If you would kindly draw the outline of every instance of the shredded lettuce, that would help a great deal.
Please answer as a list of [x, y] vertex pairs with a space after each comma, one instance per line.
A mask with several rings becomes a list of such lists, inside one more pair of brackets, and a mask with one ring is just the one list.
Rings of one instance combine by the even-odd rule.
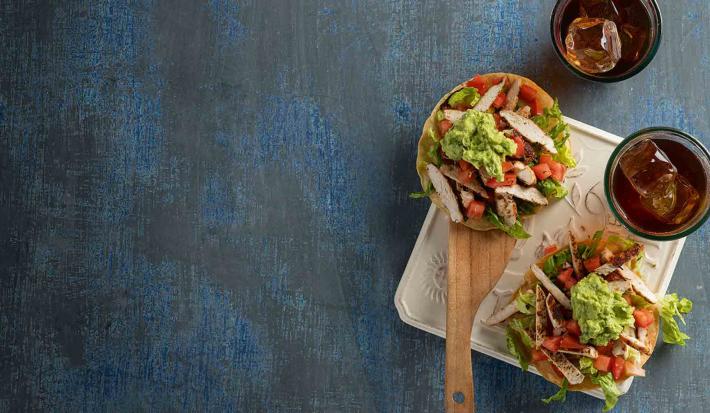
[[443, 111], [442, 110], [438, 110], [436, 113], [436, 118], [437, 122], [440, 122], [445, 119], [445, 115]]
[[420, 192], [413, 192], [409, 194], [409, 197], [413, 199], [417, 199], [429, 197], [434, 191], [434, 189], [432, 183], [430, 182], [425, 190]]
[[625, 348], [624, 358], [629, 361], [633, 363], [639, 362], [641, 358], [641, 354], [640, 351], [628, 345]]
[[490, 208], [486, 208], [485, 214], [488, 221], [502, 231], [513, 237], [517, 239], [522, 239], [529, 238], [531, 235], [526, 232], [522, 224], [518, 219], [514, 225], [510, 226], [503, 223], [495, 212]]
[[610, 234], [607, 239], [607, 243], [612, 244], [619, 246], [622, 250], [623, 251], [625, 251], [632, 247], [635, 243], [632, 239], [623, 238], [617, 235], [613, 234]]
[[515, 302], [516, 307], [521, 313], [530, 315], [535, 313], [535, 302], [536, 300], [535, 293], [531, 290], [528, 291], [520, 294], [516, 297]]
[[592, 365], [594, 364], [594, 360], [590, 358], [585, 357], [581, 357], [579, 361], [579, 369], [583, 374], [591, 376], [596, 374], [599, 371]]
[[617, 387], [615, 382], [611, 373], [608, 373], [603, 375], [595, 375], [591, 376], [591, 381], [595, 384], [599, 385], [605, 397], [605, 405], [603, 411], [604, 413], [614, 408], [621, 394]]
[[528, 328], [534, 323], [534, 317], [529, 316], [522, 318], [515, 318], [510, 321], [506, 328], [506, 346], [509, 352], [517, 358], [523, 371], [527, 371], [531, 357], [531, 350], [533, 346], [532, 340], [526, 330]]
[[548, 404], [554, 401], [564, 402], [565, 401], [568, 388], [568, 380], [565, 378], [563, 381], [562, 385], [558, 392], [551, 396], [551, 397], [544, 399], [541, 400], [543, 403]]
[[538, 181], [537, 186], [540, 191], [547, 197], [553, 197], [559, 199], [564, 198], [568, 193], [568, 191], [562, 184], [551, 178], [548, 178], [544, 180]]
[[465, 87], [460, 90], [454, 93], [450, 96], [448, 100], [448, 104], [453, 107], [459, 106], [461, 105], [472, 106], [476, 104], [480, 98], [480, 95], [477, 89], [472, 87]]
[[543, 114], [533, 117], [532, 120], [552, 138], [558, 153], [552, 155], [554, 160], [563, 164], [568, 167], [576, 167], [576, 162], [570, 148], [565, 144], [570, 136], [569, 126], [563, 121], [558, 102], [555, 98], [552, 108], [544, 108]]
[[660, 315], [662, 322], [662, 328], [664, 339], [664, 343], [681, 345], [685, 347], [685, 340], [691, 338], [681, 331], [675, 318], [676, 316], [685, 324], [682, 314], [686, 314], [692, 311], [693, 302], [686, 298], [679, 298], [677, 294], [673, 293], [665, 296], [660, 302]]
[[600, 230], [595, 232], [592, 239], [590, 246], [582, 253], [580, 253], [582, 259], [585, 260], [592, 256], [595, 252], [603, 235], [603, 231]]
[[543, 271], [548, 277], [555, 278], [564, 264], [569, 261], [571, 261], [571, 254], [568, 248], [559, 251], [551, 256], [544, 262], [543, 267]]

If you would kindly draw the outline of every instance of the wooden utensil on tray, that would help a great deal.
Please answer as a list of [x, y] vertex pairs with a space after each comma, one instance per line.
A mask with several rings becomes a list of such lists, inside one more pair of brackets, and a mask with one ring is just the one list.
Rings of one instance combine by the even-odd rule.
[[471, 340], [471, 334], [474, 316], [480, 304], [487, 294], [496, 284], [502, 274], [515, 243], [514, 239], [499, 231], [474, 231], [462, 225], [451, 222], [449, 228], [447, 291], [446, 344], [445, 377], [445, 404], [447, 413], [469, 413], [475, 410], [474, 397]]

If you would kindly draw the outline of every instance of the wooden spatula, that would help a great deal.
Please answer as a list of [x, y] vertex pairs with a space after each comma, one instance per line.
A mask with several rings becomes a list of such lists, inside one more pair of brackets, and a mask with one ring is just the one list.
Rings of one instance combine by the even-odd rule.
[[514, 239], [499, 231], [476, 231], [452, 222], [449, 228], [447, 297], [445, 381], [445, 404], [447, 413], [469, 413], [475, 411], [473, 381], [472, 356], [470, 344], [473, 318], [481, 302], [498, 281], [506, 265], [515, 243]]

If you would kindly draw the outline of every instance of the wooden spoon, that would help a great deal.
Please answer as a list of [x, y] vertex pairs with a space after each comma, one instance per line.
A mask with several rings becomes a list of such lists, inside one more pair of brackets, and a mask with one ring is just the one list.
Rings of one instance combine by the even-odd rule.
[[449, 227], [446, 336], [445, 385], [445, 404], [447, 413], [469, 413], [475, 411], [471, 343], [471, 334], [474, 316], [481, 302], [496, 284], [505, 268], [516, 241], [501, 231], [474, 231], [460, 224], [451, 222]]

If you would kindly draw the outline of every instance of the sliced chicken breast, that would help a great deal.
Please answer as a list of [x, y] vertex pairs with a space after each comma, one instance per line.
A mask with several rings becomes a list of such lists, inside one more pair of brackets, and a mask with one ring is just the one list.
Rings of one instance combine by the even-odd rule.
[[619, 267], [609, 263], [606, 263], [599, 267], [594, 270], [594, 273], [604, 276], [609, 274], [617, 270], [618, 268]]
[[465, 112], [463, 111], [452, 109], [445, 109], [443, 110], [444, 114], [444, 118], [448, 120], [453, 123], [457, 121], [463, 116]]
[[426, 168], [428, 176], [445, 207], [449, 210], [452, 221], [456, 223], [459, 223], [463, 221], [463, 216], [461, 212], [455, 195], [445, 176], [440, 171], [434, 164], [428, 164]]
[[464, 208], [468, 208], [469, 204], [475, 199], [473, 193], [470, 192], [465, 190], [458, 184], [457, 185], [457, 189], [459, 192], [461, 200], [462, 205]]
[[576, 239], [572, 231], [569, 231], [569, 245], [573, 266], [576, 275], [579, 277], [583, 276], [582, 270], [583, 268], [582, 263], [577, 251], [577, 244]]
[[502, 219], [505, 224], [511, 226], [515, 224], [517, 220], [517, 205], [513, 199], [512, 195], [502, 194], [495, 194], [496, 209], [497, 213]]
[[532, 169], [528, 166], [524, 164], [524, 168], [516, 172], [516, 176], [518, 180], [522, 183], [527, 186], [531, 186], [536, 184], [537, 180], [535, 174]]
[[552, 294], [548, 294], [545, 300], [547, 312], [553, 328], [553, 332], [554, 336], [559, 336], [563, 334], [566, 330], [564, 317], [562, 313], [561, 307]]
[[584, 375], [580, 372], [578, 368], [573, 365], [565, 355], [559, 352], [553, 353], [543, 347], [541, 350], [562, 373], [567, 379], [570, 384], [581, 384], [584, 380]]
[[621, 280], [623, 281], [612, 281], [608, 282], [608, 284], [609, 288], [613, 291], [617, 291], [623, 294], [625, 292], [630, 289], [631, 289], [631, 284], [630, 282], [626, 280]]
[[506, 100], [504, 108], [506, 110], [514, 110], [518, 102], [518, 98], [521, 82], [519, 79], [515, 79], [511, 85], [506, 96]]
[[556, 154], [557, 151], [554, 145], [554, 141], [541, 129], [531, 120], [524, 117], [514, 112], [508, 110], [504, 110], [499, 113], [511, 126], [530, 142], [542, 145], [545, 149], [551, 153]]
[[531, 107], [526, 105], [517, 110], [516, 113], [521, 116], [526, 118], [530, 118], [531, 112]]
[[617, 266], [621, 266], [627, 263], [632, 259], [638, 256], [643, 250], [643, 246], [635, 242], [634, 245], [626, 250], [614, 255], [609, 259], [609, 263]]
[[648, 288], [643, 280], [635, 273], [629, 268], [625, 265], [623, 265], [618, 269], [618, 273], [625, 279], [629, 281], [632, 287], [638, 294], [642, 296], [647, 300], [652, 303], [658, 302], [658, 297]]
[[459, 175], [460, 169], [458, 166], [448, 165], [442, 165], [440, 169], [441, 173], [447, 177], [453, 180], [462, 186], [470, 190], [479, 195], [484, 199], [488, 199], [489, 197], [487, 192], [479, 182], [477, 178], [465, 183], [460, 180]]
[[474, 106], [473, 110], [484, 112], [489, 109], [504, 86], [505, 79], [497, 84], [490, 87]]
[[499, 194], [503, 195], [508, 194], [520, 199], [534, 203], [540, 205], [547, 205], [548, 201], [546, 197], [535, 187], [525, 187], [515, 184], [511, 186], [502, 186], [495, 189], [496, 196]]
[[536, 347], [540, 347], [547, 335], [548, 318], [545, 301], [545, 294], [540, 285], [537, 285], [536, 290], [536, 301], [535, 324], [535, 343]]
[[571, 310], [571, 303], [568, 297], [557, 287], [537, 265], [533, 264], [530, 268], [534, 275], [542, 284], [555, 298], [559, 304], [566, 308]]
[[482, 322], [487, 325], [492, 325], [499, 324], [518, 312], [518, 309], [515, 303], [515, 299], [512, 302], [502, 308], [497, 312], [493, 314], [487, 319]]
[[561, 353], [569, 354], [573, 355], [586, 357], [594, 359], [598, 358], [598, 352], [595, 348], [590, 346], [586, 346], [585, 348], [572, 350], [570, 349], [559, 349], [558, 351]]

